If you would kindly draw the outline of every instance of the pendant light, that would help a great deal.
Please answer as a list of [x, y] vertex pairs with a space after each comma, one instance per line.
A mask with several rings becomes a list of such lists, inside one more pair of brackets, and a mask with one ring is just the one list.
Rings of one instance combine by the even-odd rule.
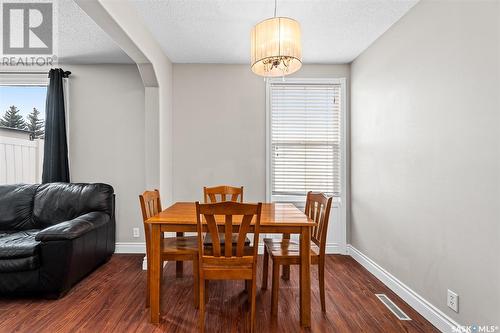
[[286, 76], [295, 72], [301, 68], [302, 64], [301, 36], [300, 25], [296, 20], [285, 17], [276, 17], [277, 4], [275, 0], [275, 4], [274, 17], [265, 20], [254, 26], [251, 32], [251, 68], [254, 73], [261, 76], [268, 77]]

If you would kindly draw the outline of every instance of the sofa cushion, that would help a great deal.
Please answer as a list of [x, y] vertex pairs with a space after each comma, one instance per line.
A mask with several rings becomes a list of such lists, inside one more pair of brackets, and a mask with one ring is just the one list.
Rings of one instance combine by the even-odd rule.
[[77, 217], [90, 212], [103, 212], [111, 216], [113, 211], [113, 196], [114, 190], [110, 185], [102, 184], [81, 184], [59, 183], [51, 183], [40, 185], [37, 190], [35, 196], [33, 210], [33, 217], [38, 228], [42, 229], [62, 222], [71, 220]]
[[32, 256], [38, 253], [38, 250], [40, 242], [35, 240], [36, 236], [40, 230], [31, 230], [11, 232], [0, 232], [0, 259], [11, 258], [20, 258]]
[[21, 272], [34, 270], [40, 268], [39, 259], [39, 255], [22, 258], [0, 259], [0, 273], [15, 272]]
[[35, 237], [39, 230], [25, 230], [27, 231], [5, 232], [0, 232], [0, 272], [4, 272], [23, 271], [37, 269], [39, 266], [39, 250], [40, 242], [35, 240]]
[[14, 185], [0, 185], [0, 230], [27, 230], [35, 228], [35, 224], [32, 218], [33, 201], [38, 185], [25, 185], [18, 184]]

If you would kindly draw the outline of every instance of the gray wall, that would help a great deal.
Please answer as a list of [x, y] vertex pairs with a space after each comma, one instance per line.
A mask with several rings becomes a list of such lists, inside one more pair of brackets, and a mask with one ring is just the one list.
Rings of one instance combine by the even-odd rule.
[[[500, 325], [500, 319], [500, 87], [499, 49], [500, 37], [499, 1], [423, 1], [418, 4], [404, 17], [354, 61], [351, 68], [352, 88], [351, 108], [352, 204], [351, 241], [353, 245], [429, 301], [461, 324]], [[449, 287], [460, 295], [460, 313], [456, 314], [446, 306], [446, 292]]]
[[71, 176], [72, 182], [101, 182], [111, 184], [115, 189], [116, 201], [117, 242], [143, 241], [143, 238], [132, 238], [132, 227], [139, 227], [142, 236], [143, 232], [138, 196], [145, 188], [145, 165], [144, 161], [145, 123], [145, 111], [144, 88], [136, 65], [81, 65], [73, 66], [67, 65], [62, 67], [71, 72], [69, 95], [70, 106], [69, 111], [69, 141]]
[[[248, 65], [180, 64], [173, 64], [173, 201], [186, 200], [202, 200], [202, 189], [205, 185], [210, 186], [224, 184], [232, 184], [245, 186], [245, 199], [250, 201], [265, 200], [265, 174], [266, 170], [265, 159], [265, 111], [265, 80], [252, 73]], [[344, 77], [349, 79], [349, 65], [305, 65], [295, 77], [313, 78], [318, 77]]]

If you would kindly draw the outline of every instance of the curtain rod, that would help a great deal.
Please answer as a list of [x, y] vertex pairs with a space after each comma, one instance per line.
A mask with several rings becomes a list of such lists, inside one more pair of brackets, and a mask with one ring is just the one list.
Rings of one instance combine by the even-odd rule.
[[32, 72], [24, 71], [1, 71], [0, 74], [48, 74], [48, 70], [47, 72], [42, 72], [40, 71], [36, 72], [30, 71]]
[[[20, 71], [0, 71], [0, 74], [43, 74], [48, 75], [49, 71], [45, 72], [40, 71], [36, 72]], [[72, 74], [71, 73], [70, 71], [64, 71], [63, 76], [63, 77], [67, 77]]]

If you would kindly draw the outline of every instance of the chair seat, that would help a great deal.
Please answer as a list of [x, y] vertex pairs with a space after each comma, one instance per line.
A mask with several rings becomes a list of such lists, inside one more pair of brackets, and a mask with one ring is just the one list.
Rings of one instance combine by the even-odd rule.
[[[207, 233], [204, 239], [204, 242], [203, 242], [205, 246], [212, 246], [212, 238], [210, 233]], [[224, 245], [225, 243], [225, 234], [223, 233], [219, 233], [219, 240], [221, 245]], [[238, 233], [233, 233], [232, 236], [231, 240], [233, 244], [236, 244], [238, 239]], [[245, 246], [251, 245], [250, 244], [250, 239], [247, 237], [245, 237]]]
[[[243, 255], [246, 256], [253, 256], [253, 247], [248, 246], [244, 246], [243, 251]], [[213, 247], [211, 246], [205, 246], [204, 251], [204, 255], [209, 256], [213, 256]], [[236, 256], [236, 248], [237, 247], [233, 246], [232, 251], [232, 255], [235, 256]], [[225, 249], [222, 245], [221, 248], [221, 257], [224, 257], [224, 252]]]
[[[282, 240], [277, 240], [266, 238], [264, 240], [264, 244], [268, 252], [273, 259], [285, 259], [297, 264], [301, 263], [300, 262], [300, 244], [294, 241], [288, 239]], [[311, 263], [316, 264], [319, 257], [319, 248], [316, 244], [312, 244], [310, 254], [311, 252]]]
[[198, 243], [197, 236], [188, 236], [184, 237], [179, 237], [163, 238], [163, 254], [196, 254], [198, 251]]

